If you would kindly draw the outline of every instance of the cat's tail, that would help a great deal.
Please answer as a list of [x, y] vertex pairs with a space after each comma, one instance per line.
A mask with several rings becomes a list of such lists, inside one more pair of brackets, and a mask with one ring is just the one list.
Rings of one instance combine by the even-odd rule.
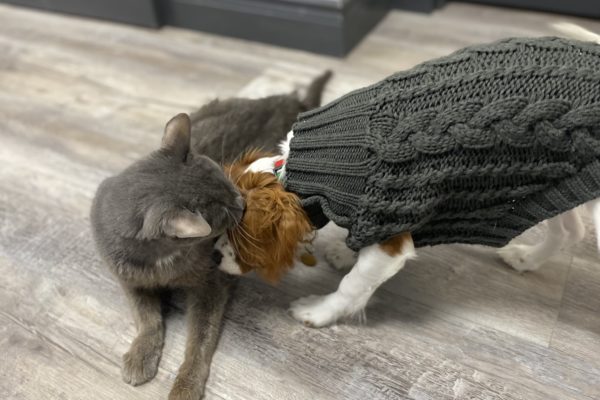
[[558, 22], [552, 24], [553, 28], [559, 31], [564, 35], [569, 38], [576, 39], [584, 41], [591, 41], [600, 44], [600, 35], [586, 29], [578, 25], [572, 23], [566, 22]]
[[313, 80], [309, 86], [307, 90], [306, 95], [302, 101], [301, 101], [305, 108], [308, 110], [318, 107], [321, 103], [322, 94], [327, 83], [332, 75], [332, 70], [328, 70]]

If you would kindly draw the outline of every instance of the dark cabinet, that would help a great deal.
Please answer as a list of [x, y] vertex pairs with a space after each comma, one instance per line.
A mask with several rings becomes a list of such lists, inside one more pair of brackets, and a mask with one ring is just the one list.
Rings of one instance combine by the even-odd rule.
[[494, 5], [514, 7], [561, 13], [569, 14], [587, 17], [596, 18], [600, 17], [600, 0], [468, 0], [472, 2]]
[[326, 54], [341, 56], [351, 50], [390, 9], [391, 0], [167, 0], [161, 2], [163, 20], [166, 24], [194, 29], [247, 39], [254, 40]]
[[0, 0], [0, 2], [36, 8], [50, 11], [59, 12], [114, 21], [150, 27], [156, 27], [160, 26], [160, 22], [155, 0]]
[[[345, 55], [367, 34], [392, 7], [413, 11], [430, 12], [444, 4], [448, 0], [0, 0], [1, 2], [38, 8], [53, 11], [74, 14], [151, 27], [158, 27], [166, 24], [311, 51], [339, 56]], [[535, 9], [594, 17], [600, 17], [600, 0], [467, 0], [476, 3]]]
[[120, 22], [153, 27], [157, 27], [165, 24], [182, 27], [302, 49], [315, 52], [341, 56], [350, 51], [387, 12], [391, 7], [391, 0], [0, 0], [1, 2], [38, 8], [46, 10], [99, 18]]

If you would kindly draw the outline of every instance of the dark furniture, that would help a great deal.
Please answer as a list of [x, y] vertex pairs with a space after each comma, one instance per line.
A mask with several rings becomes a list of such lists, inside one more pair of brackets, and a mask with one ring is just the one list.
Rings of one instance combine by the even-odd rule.
[[154, 0], [0, 0], [0, 2], [5, 3], [36, 8], [51, 11], [97, 18], [119, 22], [150, 27], [158, 27], [161, 25], [155, 2]]
[[[166, 24], [311, 51], [338, 56], [347, 54], [381, 19], [392, 7], [413, 11], [430, 12], [444, 5], [447, 0], [0, 0], [1, 2], [38, 8], [52, 11], [68, 13], [151, 27], [159, 27]], [[537, 9], [600, 18], [600, 0], [466, 0], [477, 3]]]
[[269, 43], [338, 56], [343, 56], [353, 48], [385, 15], [391, 7], [392, 0], [0, 0], [1, 2], [53, 11], [99, 18], [145, 26], [158, 27], [165, 24]]
[[426, 12], [428, 13], [442, 6], [447, 0], [394, 0], [393, 4], [395, 8], [397, 8], [409, 11]]
[[600, 0], [469, 0], [467, 1], [478, 3], [503, 6], [532, 9], [536, 10], [569, 14], [592, 18], [600, 18]]
[[379, 21], [390, 9], [391, 0], [166, 0], [160, 2], [163, 22], [167, 24], [269, 43], [338, 56], [343, 56], [355, 46]]
[[[519, 8], [561, 13], [592, 18], [600, 18], [600, 0], [460, 0], [475, 3]], [[394, 0], [393, 5], [397, 8], [413, 11], [426, 12], [431, 12], [437, 8], [442, 7], [448, 0]]]

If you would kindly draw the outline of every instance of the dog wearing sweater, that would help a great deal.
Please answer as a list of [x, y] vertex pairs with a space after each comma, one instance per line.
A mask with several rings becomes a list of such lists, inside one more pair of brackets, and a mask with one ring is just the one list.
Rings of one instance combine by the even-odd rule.
[[[278, 156], [253, 152], [226, 168], [247, 204], [241, 223], [219, 239], [217, 246], [224, 254], [220, 269], [233, 274], [253, 270], [273, 281], [292, 265], [296, 248], [320, 227], [346, 236], [345, 244], [331, 242], [325, 257], [338, 268], [353, 266], [333, 294], [303, 298], [292, 303], [292, 315], [309, 326], [320, 327], [362, 310], [375, 290], [415, 256], [417, 247], [448, 243], [480, 244], [498, 247], [504, 260], [520, 271], [535, 269], [557, 251], [583, 238], [584, 228], [575, 208], [585, 203], [591, 208], [597, 228], [600, 224], [600, 45], [556, 38], [508, 39], [489, 45], [474, 46], [396, 74], [372, 86], [357, 90], [323, 107], [301, 115]], [[549, 226], [547, 238], [531, 247], [508, 242], [542, 220]]]

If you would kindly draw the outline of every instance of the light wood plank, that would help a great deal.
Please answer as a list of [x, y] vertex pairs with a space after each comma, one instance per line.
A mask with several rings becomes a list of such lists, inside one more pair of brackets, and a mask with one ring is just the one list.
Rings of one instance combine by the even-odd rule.
[[[95, 252], [89, 229], [89, 208], [97, 183], [157, 147], [165, 121], [176, 112], [192, 111], [212, 98], [239, 95], [254, 97], [301, 88], [326, 67], [336, 72], [324, 95], [326, 101], [432, 57], [440, 56], [467, 45], [514, 35], [556, 35], [549, 24], [559, 19], [576, 22], [600, 33], [600, 22], [453, 2], [433, 15], [393, 12], [344, 60], [174, 28], [156, 31], [0, 5], [0, 277], [0, 399], [165, 399], [184, 355], [185, 323], [177, 300], [168, 318], [166, 343], [157, 378], [135, 389], [121, 382], [120, 361], [135, 332], [123, 294]], [[316, 269], [299, 266], [277, 288], [251, 278], [242, 281], [229, 310], [207, 388], [207, 399], [265, 400], [298, 399], [460, 399], [587, 400], [600, 398], [600, 261], [592, 233], [572, 252], [561, 254], [537, 272], [520, 275], [504, 266], [490, 249], [468, 246], [444, 246], [422, 251], [419, 257], [381, 289], [368, 310], [366, 323], [353, 322], [315, 331], [299, 325], [285, 311], [291, 300], [310, 293], [325, 293], [335, 288], [342, 275], [320, 262]]]

